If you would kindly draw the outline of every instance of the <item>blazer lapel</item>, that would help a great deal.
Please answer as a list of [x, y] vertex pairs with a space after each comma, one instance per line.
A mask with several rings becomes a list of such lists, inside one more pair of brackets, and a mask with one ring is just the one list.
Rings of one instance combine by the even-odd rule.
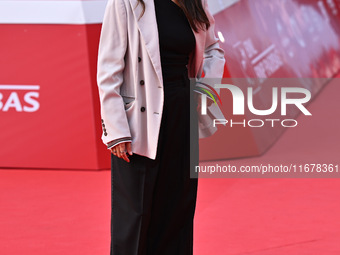
[[145, 11], [142, 17], [141, 15], [143, 10], [141, 4], [138, 4], [138, 0], [129, 0], [136, 20], [138, 28], [143, 39], [148, 53], [151, 59], [151, 61], [154, 67], [158, 77], [161, 83], [163, 83], [162, 72], [161, 68], [160, 53], [159, 45], [158, 30], [156, 16], [154, 8], [154, 0], [144, 0], [145, 4]]
[[[144, 0], [145, 4], [145, 13], [141, 16], [143, 10], [141, 4], [138, 4], [138, 0], [129, 0], [132, 8], [137, 25], [145, 44], [146, 48], [158, 77], [161, 83], [163, 83], [162, 71], [161, 66], [160, 55], [159, 42], [157, 22], [156, 17], [154, 4], [154, 0]], [[204, 38], [205, 34], [201, 31], [198, 33], [192, 30], [195, 36], [196, 42], [196, 48], [194, 54], [191, 55], [189, 62], [189, 75], [192, 77], [197, 77], [199, 70], [200, 70], [203, 58], [204, 44]]]

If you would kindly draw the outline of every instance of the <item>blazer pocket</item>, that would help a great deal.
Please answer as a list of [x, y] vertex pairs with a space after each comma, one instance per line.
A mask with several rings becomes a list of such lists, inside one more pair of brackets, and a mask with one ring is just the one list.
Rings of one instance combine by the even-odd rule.
[[124, 102], [124, 106], [126, 111], [130, 109], [135, 101], [135, 97], [129, 96], [124, 96], [122, 95], [123, 100]]

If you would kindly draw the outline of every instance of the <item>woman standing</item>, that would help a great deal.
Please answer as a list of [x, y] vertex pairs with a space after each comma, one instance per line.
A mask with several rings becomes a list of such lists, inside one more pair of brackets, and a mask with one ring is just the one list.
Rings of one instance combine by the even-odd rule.
[[[188, 77], [199, 79], [203, 70], [206, 77], [222, 77], [224, 65], [224, 53], [218, 44], [218, 40], [214, 34], [214, 20], [208, 11], [206, 0], [112, 0], [108, 0], [104, 16], [99, 46], [97, 79], [99, 90], [103, 131], [102, 140], [111, 151], [112, 210], [111, 215], [111, 255], [182, 255], [193, 254], [193, 221], [196, 202], [197, 178], [190, 178], [190, 150], [198, 147], [198, 136], [207, 136], [214, 132], [210, 126], [200, 125], [190, 129], [190, 118], [197, 124], [197, 113], [190, 114], [190, 102], [196, 103]], [[197, 155], [199, 150], [194, 150]]]

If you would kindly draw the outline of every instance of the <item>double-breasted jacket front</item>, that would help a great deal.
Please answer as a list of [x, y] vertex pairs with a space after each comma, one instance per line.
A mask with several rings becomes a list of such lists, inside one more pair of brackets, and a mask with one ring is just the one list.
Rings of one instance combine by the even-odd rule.
[[[142, 7], [137, 0], [108, 0], [103, 20], [98, 53], [97, 72], [97, 82], [99, 90], [102, 124], [103, 128], [102, 139], [103, 143], [110, 147], [124, 141], [132, 140], [132, 152], [154, 159], [156, 157], [158, 137], [161, 123], [163, 104], [163, 82], [156, 17], [154, 7], [154, 0], [145, 0], [145, 11], [142, 16]], [[194, 32], [196, 43], [195, 51], [189, 57], [188, 69], [189, 77], [199, 80], [203, 71], [206, 77], [218, 78], [222, 77], [225, 63], [223, 50], [219, 46], [219, 41], [214, 32], [214, 19], [208, 10], [207, 0], [201, 0], [211, 24], [209, 28], [205, 31]], [[200, 137], [205, 137], [213, 134], [216, 130], [209, 121], [201, 122], [199, 126]], [[218, 113], [219, 107], [213, 104], [207, 110]]]

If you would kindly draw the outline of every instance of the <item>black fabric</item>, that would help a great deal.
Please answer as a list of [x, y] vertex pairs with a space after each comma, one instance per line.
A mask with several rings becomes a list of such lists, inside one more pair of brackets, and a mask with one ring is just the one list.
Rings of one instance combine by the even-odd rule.
[[163, 78], [164, 81], [173, 81], [182, 79], [181, 74], [186, 71], [186, 65], [187, 65], [190, 52], [195, 49], [195, 45], [196, 43], [194, 34], [184, 13], [178, 5], [170, 0], [154, 0], [158, 29], [160, 48], [160, 52], [162, 68]]
[[111, 222], [111, 255], [193, 255], [193, 221], [196, 204], [197, 184], [197, 178], [190, 179], [190, 132], [192, 141], [198, 149], [198, 130], [190, 128], [190, 104], [192, 96], [187, 68], [188, 56], [195, 47], [195, 38], [184, 14], [180, 8], [170, 0], [155, 0], [155, 7], [160, 37], [160, 42], [164, 88], [164, 104], [157, 150], [157, 155], [155, 160], [136, 154], [129, 156], [130, 164], [111, 154], [112, 209]]

